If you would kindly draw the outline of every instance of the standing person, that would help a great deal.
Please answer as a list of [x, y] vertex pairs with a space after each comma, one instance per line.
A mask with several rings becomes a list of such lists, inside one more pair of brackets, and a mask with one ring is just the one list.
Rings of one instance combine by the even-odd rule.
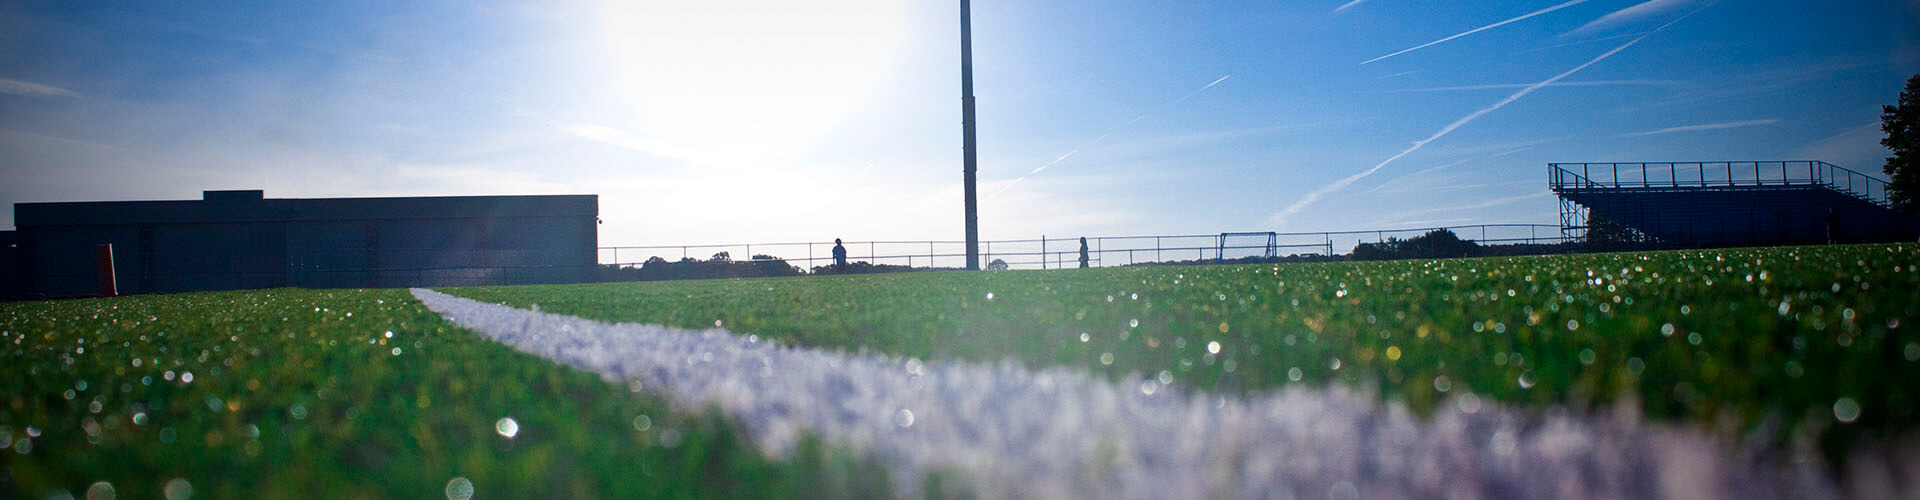
[[1079, 262], [1079, 268], [1089, 268], [1089, 252], [1087, 239], [1084, 237], [1080, 237]]
[[841, 239], [835, 238], [835, 245], [832, 250], [833, 264], [836, 272], [845, 272], [848, 266], [847, 259], [847, 250], [843, 245]]
[[1837, 243], [1839, 218], [1834, 208], [1829, 208], [1825, 220], [1828, 244], [1833, 244]]

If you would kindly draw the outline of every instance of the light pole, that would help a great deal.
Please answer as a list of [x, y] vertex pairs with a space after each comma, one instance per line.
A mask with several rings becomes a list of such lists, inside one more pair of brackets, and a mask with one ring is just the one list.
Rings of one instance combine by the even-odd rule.
[[975, 104], [973, 95], [970, 32], [970, 9], [968, 0], [961, 0], [961, 62], [963, 129], [963, 165], [965, 208], [966, 266], [968, 270], [980, 270], [976, 184], [977, 149], [975, 133]]

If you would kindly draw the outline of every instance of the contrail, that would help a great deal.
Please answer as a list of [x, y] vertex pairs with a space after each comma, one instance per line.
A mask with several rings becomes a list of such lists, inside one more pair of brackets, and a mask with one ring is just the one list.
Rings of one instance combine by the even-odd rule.
[[1526, 19], [1583, 3], [1588, 0], [1572, 0], [1567, 2], [1503, 21], [1467, 31], [1421, 45], [1371, 59], [1361, 63], [1363, 65], [1417, 50], [1452, 40], [1475, 33]]
[[1154, 113], [1179, 104], [1231, 78], [1230, 74], [1221, 77], [1202, 87], [1168, 103], [1157, 110], [1142, 114], [1132, 119], [1111, 128], [1106, 132], [1095, 138], [1045, 164], [1040, 166], [1004, 185], [990, 194], [988, 198], [995, 198], [1000, 194], [1023, 181], [1028, 177], [1037, 174], [1051, 166], [1061, 162], [1083, 150], [1087, 149], [1109, 138], [1112, 134], [1130, 126], [1145, 119]]
[[1681, 132], [1704, 131], [1775, 124], [1781, 120], [1775, 119], [1761, 119], [1759, 120], [1752, 120], [1720, 123], [1702, 124], [1672, 127], [1655, 130], [1623, 134], [1617, 137], [1625, 138], [1656, 135]]
[[1333, 13], [1338, 13], [1362, 3], [1367, 0], [1351, 0], [1337, 7], [1330, 12]]
[[1684, 16], [1647, 34], [1626, 43], [1572, 69], [1518, 91], [1504, 99], [1453, 122], [1425, 139], [1415, 142], [1406, 149], [1366, 170], [1309, 193], [1304, 197], [1273, 216], [1271, 220], [1275, 225], [1283, 224], [1286, 218], [1312, 204], [1325, 195], [1342, 189], [1349, 185], [1378, 171], [1393, 162], [1424, 147], [1428, 143], [1441, 138], [1472, 121], [1501, 108], [1541, 88], [1546, 87], [1602, 61], [1630, 47], [1680, 21]]

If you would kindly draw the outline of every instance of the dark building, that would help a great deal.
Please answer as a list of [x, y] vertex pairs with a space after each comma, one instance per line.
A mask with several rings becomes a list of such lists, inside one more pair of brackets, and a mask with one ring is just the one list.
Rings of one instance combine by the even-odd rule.
[[493, 285], [584, 281], [596, 265], [597, 195], [301, 199], [265, 199], [261, 190], [243, 191], [205, 191], [200, 201], [27, 203], [15, 204], [15, 231], [1, 243], [11, 244], [2, 254], [12, 264], [3, 274], [14, 297], [71, 297], [95, 295], [100, 287], [94, 251], [98, 244], [112, 244], [120, 293], [153, 293], [282, 287], [328, 288]]
[[1679, 248], [1911, 241], [1920, 235], [1920, 222], [1913, 214], [1895, 210], [1887, 197], [1886, 181], [1820, 161], [1750, 161], [1740, 162], [1550, 163], [1550, 188], [1560, 197], [1562, 229], [1569, 236], [1596, 236], [1595, 231], [1624, 234], [1657, 246]]

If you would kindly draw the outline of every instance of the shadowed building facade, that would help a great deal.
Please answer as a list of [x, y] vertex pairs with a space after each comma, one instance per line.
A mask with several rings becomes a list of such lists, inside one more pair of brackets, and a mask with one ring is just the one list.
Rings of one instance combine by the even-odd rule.
[[112, 244], [120, 293], [154, 293], [283, 287], [324, 288], [446, 286], [583, 282], [595, 267], [597, 238], [597, 195], [299, 199], [267, 199], [258, 191], [204, 191], [202, 200], [16, 204], [9, 291], [16, 297], [89, 297], [100, 289], [94, 249], [100, 244]]

